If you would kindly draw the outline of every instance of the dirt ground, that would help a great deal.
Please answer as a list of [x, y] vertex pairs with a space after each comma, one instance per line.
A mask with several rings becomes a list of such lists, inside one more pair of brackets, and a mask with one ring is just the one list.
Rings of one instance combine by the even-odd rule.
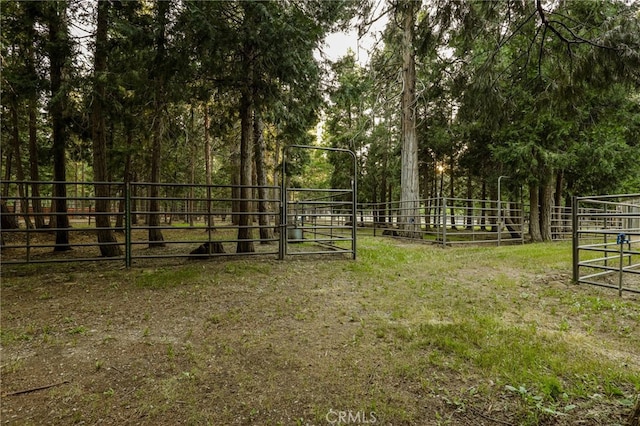
[[[352, 261], [344, 257], [329, 258], [303, 257], [282, 262], [261, 257], [237, 260], [219, 259], [200, 261], [182, 259], [170, 267], [162, 260], [129, 269], [114, 263], [82, 263], [2, 267], [2, 341], [1, 356], [2, 388], [1, 415], [3, 424], [144, 424], [281, 425], [350, 424], [499, 425], [518, 424], [513, 414], [521, 410], [521, 401], [470, 372], [424, 362], [429, 356], [428, 351], [404, 351], [400, 340], [381, 337], [372, 324], [386, 314], [366, 283], [354, 272], [367, 261]], [[624, 422], [625, 408], [592, 404], [593, 413], [569, 418], [549, 417], [544, 424], [612, 424]], [[564, 289], [568, 284], [569, 277], [552, 270], [538, 282]], [[479, 270], [469, 268], [467, 279], [472, 280]]]

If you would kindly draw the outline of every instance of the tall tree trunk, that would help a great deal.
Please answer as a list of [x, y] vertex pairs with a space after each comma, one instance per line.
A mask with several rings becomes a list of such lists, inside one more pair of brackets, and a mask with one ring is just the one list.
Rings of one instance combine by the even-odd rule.
[[[38, 158], [37, 135], [37, 124], [38, 90], [34, 88], [29, 91], [28, 100], [29, 156], [31, 187], [31, 203], [33, 208], [34, 218], [36, 228], [40, 229], [45, 227], [44, 217], [42, 214], [42, 204], [40, 198], [39, 171]], [[27, 58], [27, 72], [32, 80], [36, 81], [38, 78], [35, 67], [35, 39], [36, 35], [33, 21], [29, 23], [28, 34], [29, 39], [27, 47], [28, 49]]]
[[231, 191], [231, 209], [232, 213], [231, 218], [232, 225], [239, 225], [239, 212], [241, 211], [240, 202], [241, 197], [240, 184], [240, 175], [241, 171], [240, 160], [240, 154], [237, 149], [238, 147], [234, 147], [230, 157], [231, 165], [231, 182], [232, 186]]
[[31, 199], [34, 215], [34, 219], [36, 228], [41, 229], [45, 227], [42, 205], [40, 198], [39, 170], [38, 161], [37, 134], [37, 124], [36, 119], [37, 99], [29, 99], [29, 153], [31, 188]]
[[[280, 142], [277, 138], [275, 142], [274, 157], [273, 180], [274, 185], [280, 187], [280, 190], [274, 189], [271, 195], [272, 199], [280, 199], [280, 192], [282, 188], [279, 175], [280, 163], [280, 159], [281, 147]], [[279, 232], [278, 226], [281, 221], [280, 214], [278, 214], [276, 221], [276, 225], [274, 229]]]
[[454, 230], [456, 229], [455, 216], [455, 204], [454, 200], [455, 196], [455, 178], [454, 163], [454, 159], [453, 154], [450, 158], [450, 189], [449, 194], [450, 200], [448, 204], [449, 205], [451, 221], [452, 229]]
[[32, 229], [33, 227], [29, 214], [29, 206], [27, 197], [25, 191], [26, 185], [24, 182], [25, 178], [22, 163], [22, 157], [20, 151], [19, 122], [17, 100], [14, 99], [10, 106], [12, 127], [12, 141], [15, 159], [16, 171], [16, 177], [18, 181], [17, 187], [20, 200], [20, 209], [24, 219], [27, 229]]
[[466, 230], [473, 230], [474, 222], [473, 224], [474, 218], [474, 207], [473, 209], [474, 204], [472, 199], [473, 197], [473, 191], [472, 178], [470, 173], [467, 177], [466, 198], [467, 198], [466, 205], [466, 214], [465, 212], [466, 220]]
[[205, 168], [207, 190], [206, 211], [207, 211], [206, 220], [207, 227], [209, 228], [214, 226], [213, 217], [210, 213], [212, 207], [210, 194], [212, 182], [211, 157], [210, 127], [210, 120], [208, 108], [208, 102], [205, 102], [203, 107], [204, 109], [204, 146]]
[[480, 223], [482, 231], [486, 230], [486, 215], [487, 217], [486, 202], [487, 195], [486, 186], [486, 179], [482, 179], [481, 194], [481, 214]]
[[403, 82], [402, 105], [402, 125], [401, 186], [400, 207], [402, 211], [402, 217], [404, 236], [417, 238], [421, 237], [418, 231], [420, 227], [419, 202], [418, 151], [416, 129], [416, 113], [415, 109], [416, 101], [415, 94], [416, 76], [414, 48], [413, 44], [414, 38], [415, 12], [414, 7], [417, 3], [412, 0], [404, 0], [398, 5], [402, 10], [403, 22], [402, 57], [403, 65], [402, 76]]
[[[151, 184], [160, 183], [161, 144], [164, 136], [165, 118], [164, 114], [165, 102], [165, 75], [164, 68], [166, 44], [165, 34], [170, 2], [165, 0], [156, 2], [157, 12], [158, 33], [156, 37], [156, 49], [154, 61], [153, 79], [154, 89], [154, 119], [152, 129], [151, 172]], [[151, 185], [149, 193], [150, 198], [149, 205], [148, 229], [149, 248], [165, 246], [164, 240], [160, 225], [159, 186]]]
[[542, 241], [542, 235], [540, 227], [540, 219], [539, 196], [539, 187], [537, 184], [529, 183], [530, 201], [530, 209], [529, 228], [529, 232], [531, 239], [531, 241], [536, 242]]
[[18, 229], [19, 227], [16, 215], [10, 211], [4, 199], [0, 199], [0, 217], [1, 221], [0, 226], [2, 230], [9, 229]]
[[[441, 223], [441, 226], [446, 227], [446, 212], [442, 211], [444, 204], [443, 199], [445, 198], [444, 189], [444, 173], [443, 171], [439, 173], [439, 180], [438, 199], [439, 197], [438, 204], [437, 215], [435, 219], [436, 223]], [[445, 220], [441, 220], [443, 215], [445, 216]]]
[[67, 30], [66, 15], [67, 1], [47, 3], [50, 8], [49, 35], [50, 84], [51, 88], [50, 114], [52, 123], [52, 146], [54, 189], [55, 198], [54, 203], [56, 234], [54, 252], [71, 250], [69, 239], [69, 220], [67, 214], [66, 165], [66, 146], [68, 137], [66, 120], [67, 116], [67, 109], [68, 88], [63, 83], [66, 65], [69, 54], [69, 42]]
[[110, 186], [103, 183], [108, 181], [106, 127], [103, 106], [106, 94], [105, 81], [107, 69], [107, 41], [109, 2], [97, 2], [96, 45], [94, 59], [94, 95], [92, 101], [92, 110], [91, 114], [93, 149], [93, 162], [96, 200], [95, 204], [97, 237], [101, 254], [105, 257], [114, 257], [119, 256], [123, 253], [117, 244], [117, 240], [111, 226], [109, 214], [110, 210]]
[[238, 232], [237, 253], [254, 252], [255, 250], [252, 238], [252, 230], [250, 227], [250, 205], [252, 174], [252, 104], [250, 97], [250, 89], [246, 88], [242, 97], [240, 110], [241, 128], [240, 159], [240, 194], [238, 224]]
[[273, 232], [270, 226], [268, 213], [269, 211], [269, 203], [267, 200], [269, 196], [267, 188], [267, 173], [265, 161], [265, 156], [266, 146], [263, 131], [263, 123], [257, 113], [255, 113], [254, 124], [255, 155], [256, 173], [258, 189], [258, 221], [260, 228], [260, 236], [261, 244], [267, 244], [273, 237]]
[[[240, 109], [241, 134], [240, 143], [240, 193], [237, 242], [236, 253], [255, 252], [252, 233], [250, 212], [252, 189], [251, 190], [252, 176], [253, 150], [253, 119], [254, 101], [253, 97], [254, 73], [254, 48], [248, 40], [243, 47], [243, 55], [242, 59], [244, 66], [245, 76], [241, 90]], [[247, 1], [243, 6], [245, 13], [244, 31], [253, 31], [256, 17], [253, 4]]]
[[564, 234], [563, 217], [564, 219], [562, 204], [562, 198], [564, 182], [564, 174], [562, 170], [559, 170], [556, 175], [556, 181], [554, 198], [553, 213], [554, 213], [552, 218], [554, 231], [552, 236], [555, 240], [555, 238], [561, 238], [563, 232]]
[[[131, 160], [132, 132], [130, 128], [126, 126], [126, 150], [125, 154], [123, 176], [125, 185], [122, 189], [122, 196], [119, 201], [119, 205], [118, 210], [120, 214], [117, 216], [116, 221], [115, 228], [123, 228], [124, 224], [125, 209], [126, 199], [125, 201], [126, 193], [126, 185], [132, 181], [131, 176]], [[131, 215], [131, 219], [133, 223], [133, 215]]]
[[[12, 171], [11, 167], [13, 154], [13, 149], [6, 150], [6, 159], [4, 163], [5, 168], [4, 173], [4, 178], [5, 182], [2, 187], [2, 197], [5, 198], [9, 197], [10, 190], [10, 186], [9, 182], [11, 179]], [[0, 151], [0, 156], [2, 154]]]
[[379, 222], [384, 224], [387, 220], [387, 178], [388, 158], [387, 149], [386, 146], [383, 155], [382, 169], [380, 187], [380, 199], [381, 205], [379, 213]]
[[549, 169], [545, 174], [543, 181], [540, 186], [540, 196], [539, 200], [540, 206], [540, 229], [542, 241], [552, 241], [552, 236], [551, 227], [552, 223], [553, 193], [554, 188], [553, 177], [553, 171]]
[[196, 167], [197, 146], [196, 142], [196, 138], [192, 137], [195, 127], [195, 111], [192, 103], [190, 111], [190, 118], [187, 137], [188, 148], [191, 155], [189, 160], [190, 168], [190, 184], [188, 196], [189, 200], [187, 204], [187, 213], [189, 226], [193, 227], [195, 223], [195, 199]]
[[490, 232], [498, 232], [498, 222], [497, 218], [498, 214], [497, 204], [498, 194], [497, 185], [495, 186], [491, 185], [489, 188], [489, 197], [492, 201], [491, 200], [490, 206], [489, 221], [491, 225]]
[[253, 128], [252, 121], [253, 110], [250, 92], [250, 88], [245, 88], [241, 101], [240, 113], [241, 125], [240, 164], [239, 176], [240, 178], [240, 193], [238, 223], [238, 232], [237, 253], [254, 252], [255, 248], [252, 239], [252, 230], [250, 227], [250, 200], [252, 191], [250, 187], [252, 180], [252, 144], [253, 140], [252, 133]]

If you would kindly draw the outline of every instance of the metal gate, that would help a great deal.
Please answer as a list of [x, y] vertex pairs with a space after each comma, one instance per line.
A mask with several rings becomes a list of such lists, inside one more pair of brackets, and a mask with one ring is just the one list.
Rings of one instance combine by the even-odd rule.
[[[281, 182], [280, 248], [280, 259], [284, 259], [288, 255], [348, 253], [354, 260], [356, 257], [356, 231], [357, 191], [357, 160], [355, 155], [352, 151], [338, 148], [320, 147], [301, 145], [289, 145], [283, 151]], [[353, 166], [349, 188], [322, 188], [294, 187], [289, 184], [291, 180], [287, 170], [288, 154], [290, 150], [315, 150], [336, 152], [340, 155], [350, 155], [353, 162]]]
[[573, 277], [575, 282], [617, 289], [620, 295], [624, 291], [640, 293], [640, 194], [629, 194], [592, 197], [574, 197], [573, 208]]
[[[344, 253], [356, 257], [356, 217], [357, 183], [354, 173], [349, 189], [287, 187], [286, 171], [287, 153], [294, 149], [314, 149], [338, 152], [352, 157], [355, 171], [355, 155], [348, 150], [293, 145], [284, 149], [281, 186], [250, 186], [249, 209], [239, 208], [241, 186], [130, 182], [98, 182], [0, 181], [2, 214], [0, 257], [2, 264], [120, 261], [128, 267], [135, 263], [153, 259], [204, 258], [243, 255], [268, 255], [283, 259], [288, 255]], [[97, 232], [96, 219], [107, 215], [113, 236], [109, 242], [97, 242]], [[100, 199], [94, 195], [96, 186], [109, 186], [108, 212], [96, 212], [95, 206]], [[116, 246], [115, 255], [106, 257], [101, 254], [103, 246]], [[248, 243], [255, 244], [253, 250], [238, 250], [238, 245]], [[56, 195], [56, 185], [63, 188], [66, 195], [62, 197]], [[65, 206], [56, 212], [57, 200], [64, 200]], [[239, 219], [244, 216], [248, 224], [241, 227]], [[33, 187], [40, 189], [36, 196], [28, 190]], [[247, 229], [246, 235], [240, 235], [240, 228]]]

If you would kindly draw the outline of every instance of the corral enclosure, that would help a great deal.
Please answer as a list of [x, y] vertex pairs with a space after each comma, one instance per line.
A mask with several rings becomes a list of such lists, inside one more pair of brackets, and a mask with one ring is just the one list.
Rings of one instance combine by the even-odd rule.
[[573, 244], [573, 278], [577, 282], [617, 289], [620, 294], [624, 291], [640, 293], [640, 194], [629, 194], [592, 197], [580, 197], [575, 200], [576, 209], [573, 214], [574, 233]]
[[[56, 233], [60, 228], [50, 227], [39, 229], [33, 226], [36, 217], [47, 218], [54, 224], [57, 213], [50, 212], [54, 197], [51, 182], [41, 182], [40, 208], [36, 211], [27, 192], [28, 182], [1, 182], [9, 187], [11, 196], [3, 197], [5, 220], [10, 219], [19, 226], [14, 229], [2, 227], [2, 258], [4, 264], [108, 260], [124, 262], [127, 266], [153, 258], [173, 259], [255, 255], [272, 256], [282, 260], [288, 255], [311, 254], [344, 254], [356, 258], [356, 234], [403, 237], [403, 207], [401, 203], [358, 204], [354, 202], [355, 182], [352, 188], [308, 188], [279, 186], [251, 187], [250, 212], [239, 213], [240, 186], [214, 185], [67, 182], [67, 217], [72, 227], [64, 229], [70, 235], [69, 251], [56, 252]], [[630, 194], [576, 198], [573, 210], [563, 207], [553, 207], [552, 234], [556, 242], [573, 238], [574, 281], [634, 292], [640, 291], [638, 239], [640, 227], [639, 195]], [[418, 240], [444, 246], [522, 244], [527, 240], [529, 208], [520, 201], [441, 198], [420, 200]], [[116, 242], [100, 243], [96, 241], [96, 218], [100, 215], [108, 215], [116, 236]], [[95, 185], [109, 185], [111, 213], [95, 212], [96, 197], [91, 194]], [[254, 252], [238, 252], [236, 246], [247, 238], [239, 236], [239, 216], [247, 216]], [[100, 245], [116, 245], [121, 247], [120, 255], [106, 258], [100, 255]], [[161, 197], [158, 212], [151, 212], [148, 205], [153, 198], [148, 195], [152, 186]], [[149, 236], [152, 229], [164, 233], [162, 241], [152, 241]], [[158, 225], [148, 225], [151, 214], [159, 217]]]
[[[285, 197], [281, 186], [251, 187], [255, 195], [250, 201], [252, 207], [249, 213], [238, 213], [239, 187], [230, 185], [209, 185], [129, 183], [107, 183], [112, 192], [110, 213], [95, 213], [96, 197], [91, 194], [95, 183], [79, 182], [66, 182], [69, 227], [70, 246], [76, 248], [75, 252], [52, 254], [55, 245], [55, 227], [40, 229], [33, 227], [35, 217], [40, 216], [54, 223], [56, 214], [51, 213], [52, 197], [51, 182], [41, 182], [42, 194], [39, 198], [42, 209], [35, 212], [32, 196], [19, 196], [18, 185], [28, 189], [28, 182], [2, 182], [12, 188], [10, 196], [3, 198], [7, 211], [3, 216], [15, 219], [18, 229], [3, 228], [3, 258], [7, 263], [76, 260], [93, 260], [100, 257], [99, 244], [120, 245], [123, 254], [108, 259], [129, 262], [156, 257], [187, 257], [191, 249], [203, 243], [218, 242], [224, 247], [224, 253], [205, 253], [215, 256], [229, 256], [235, 254], [239, 215], [249, 216], [256, 254], [271, 255], [282, 258], [285, 254], [306, 253], [341, 253], [354, 254], [356, 229], [363, 234], [401, 236], [403, 206], [399, 203], [358, 204], [353, 202], [353, 188], [287, 188]], [[507, 200], [479, 200], [442, 197], [420, 200], [419, 240], [448, 246], [460, 244], [523, 244], [528, 230], [528, 206]], [[554, 209], [552, 228], [554, 239], [563, 240], [571, 237], [571, 217], [566, 208], [558, 207]], [[118, 241], [113, 243], [98, 243], [95, 239], [95, 218], [99, 215], [108, 215]], [[157, 227], [148, 226], [151, 185], [155, 186], [160, 196]], [[163, 248], [147, 249], [155, 243], [148, 239], [150, 229], [157, 229], [166, 234]], [[281, 222], [281, 208], [287, 205], [286, 224]], [[259, 188], [269, 195], [262, 199], [257, 196]], [[260, 201], [265, 209], [259, 210]]]

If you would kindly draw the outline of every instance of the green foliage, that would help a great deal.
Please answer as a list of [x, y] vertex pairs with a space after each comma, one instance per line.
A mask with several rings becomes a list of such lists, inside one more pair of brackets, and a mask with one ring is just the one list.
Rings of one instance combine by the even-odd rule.
[[[29, 140], [29, 105], [36, 103], [36, 152], [30, 155], [24, 146], [19, 160], [24, 169], [36, 163], [44, 180], [52, 176], [51, 118], [46, 107], [58, 100], [51, 96], [47, 53], [57, 51], [69, 54], [66, 84], [71, 95], [64, 112], [69, 137], [66, 147], [68, 159], [84, 163], [82, 169], [90, 172], [92, 160], [89, 112], [94, 98], [90, 82], [104, 82], [109, 175], [112, 180], [149, 179], [151, 129], [163, 116], [161, 180], [204, 183], [204, 137], [209, 135], [213, 149], [215, 183], [229, 183], [237, 168], [234, 162], [240, 137], [238, 112], [242, 90], [250, 86], [256, 110], [271, 133], [267, 151], [273, 154], [288, 144], [314, 144], [312, 130], [323, 107], [326, 119], [322, 144], [352, 149], [358, 156], [357, 172], [361, 202], [389, 201], [398, 197], [400, 144], [399, 83], [401, 33], [394, 6], [384, 10], [391, 18], [367, 65], [358, 65], [353, 52], [330, 65], [326, 75], [314, 55], [328, 31], [356, 26], [361, 33], [382, 13], [372, 1], [241, 2], [225, 1], [169, 1], [163, 55], [155, 50], [162, 26], [156, 15], [157, 1], [112, 2], [109, 12], [107, 73], [95, 77], [90, 69], [93, 34], [73, 31], [69, 43], [50, 44], [47, 24], [63, 5], [72, 28], [92, 27], [95, 5], [79, 2], [1, 2], [2, 104], [2, 134], [12, 134], [11, 111], [18, 112], [17, 136], [22, 145]], [[437, 166], [445, 166], [448, 189], [456, 196], [462, 195], [455, 178], [470, 177], [472, 193], [478, 193], [482, 182], [494, 182], [499, 175], [511, 176], [510, 184], [537, 184], [553, 173], [564, 175], [564, 196], [611, 192], [637, 192], [640, 187], [640, 117], [638, 87], [640, 80], [640, 6], [637, 2], [576, 0], [568, 2], [529, 2], [437, 2], [418, 11], [414, 50], [417, 58], [416, 113], [418, 123], [420, 170], [427, 197], [438, 181]], [[353, 172], [348, 157], [330, 154], [326, 157], [293, 157], [288, 168], [297, 177], [318, 169], [313, 185], [346, 187]], [[13, 151], [8, 136], [2, 140], [4, 176], [16, 177], [16, 162], [4, 160]], [[159, 111], [153, 105], [159, 95], [166, 102]], [[277, 168], [276, 155], [270, 156], [268, 167]], [[247, 77], [247, 64], [254, 70], [251, 82]], [[246, 47], [251, 49], [251, 57], [243, 59]]]

